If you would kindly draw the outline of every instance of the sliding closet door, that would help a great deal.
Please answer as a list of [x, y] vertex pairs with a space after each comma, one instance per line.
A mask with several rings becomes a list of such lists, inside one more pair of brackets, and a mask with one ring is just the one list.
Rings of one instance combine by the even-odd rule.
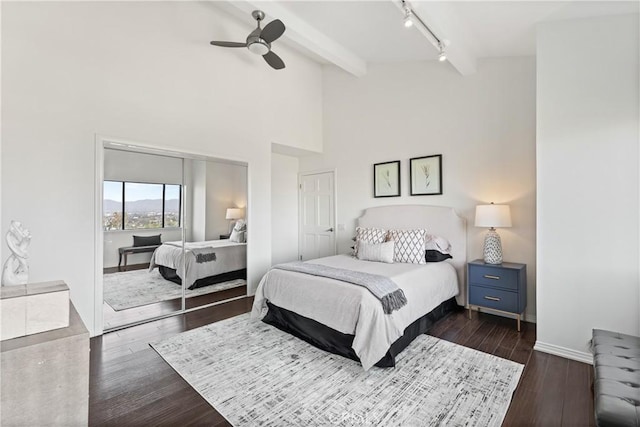
[[[247, 191], [247, 165], [219, 160], [185, 159], [184, 168], [185, 232], [185, 269], [184, 274], [185, 310], [193, 309], [246, 295], [246, 239], [248, 225], [246, 221]], [[232, 233], [234, 226], [242, 231]]]
[[103, 310], [105, 330], [114, 329], [179, 312], [183, 309], [183, 291], [179, 275], [183, 244], [183, 158], [108, 148], [104, 150], [103, 216], [104, 242]]

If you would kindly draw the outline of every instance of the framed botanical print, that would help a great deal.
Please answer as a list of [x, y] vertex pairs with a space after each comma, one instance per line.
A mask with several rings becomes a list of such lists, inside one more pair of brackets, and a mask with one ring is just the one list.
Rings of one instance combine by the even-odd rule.
[[443, 194], [442, 185], [442, 155], [433, 155], [410, 159], [410, 196], [425, 195], [439, 195]]
[[400, 196], [400, 161], [392, 161], [390, 162], [380, 163], [374, 164], [374, 197], [395, 197]]

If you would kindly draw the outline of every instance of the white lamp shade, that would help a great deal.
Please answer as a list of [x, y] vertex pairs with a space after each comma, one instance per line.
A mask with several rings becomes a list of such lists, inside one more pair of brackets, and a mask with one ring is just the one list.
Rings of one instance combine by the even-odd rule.
[[244, 217], [244, 214], [243, 209], [239, 208], [228, 208], [226, 211], [226, 218], [224, 219], [231, 220], [240, 219]]
[[492, 204], [488, 205], [479, 205], [476, 207], [475, 220], [475, 227], [504, 228], [512, 226], [511, 220], [510, 209], [509, 205], [499, 205]]

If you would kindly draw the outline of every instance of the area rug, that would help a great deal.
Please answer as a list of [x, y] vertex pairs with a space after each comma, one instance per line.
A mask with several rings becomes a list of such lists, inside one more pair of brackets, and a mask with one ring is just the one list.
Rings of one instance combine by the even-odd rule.
[[[180, 286], [163, 278], [156, 268], [151, 272], [145, 269], [103, 275], [103, 300], [116, 311], [174, 299], [181, 298], [182, 291]], [[246, 285], [246, 281], [242, 279], [238, 279], [191, 290], [186, 289], [185, 296], [188, 298], [220, 291]]]
[[325, 426], [329, 425], [352, 426], [501, 426], [523, 369], [523, 365], [422, 334], [398, 356], [396, 368], [374, 368], [365, 372], [357, 362], [319, 350], [305, 342], [262, 322], [250, 321], [248, 313], [180, 334], [168, 339], [151, 345], [194, 389], [234, 426]]

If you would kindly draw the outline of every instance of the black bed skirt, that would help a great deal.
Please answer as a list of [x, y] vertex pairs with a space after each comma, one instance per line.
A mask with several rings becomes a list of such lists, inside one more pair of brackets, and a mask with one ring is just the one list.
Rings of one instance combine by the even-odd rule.
[[[193, 285], [188, 288], [190, 290], [223, 282], [238, 279], [246, 279], [246, 269], [242, 269], [207, 277], [196, 280]], [[177, 274], [176, 270], [165, 266], [158, 266], [160, 274], [167, 280], [171, 281], [181, 286], [182, 284], [182, 280]]]
[[[268, 312], [263, 321], [297, 337], [323, 350], [355, 360], [360, 361], [352, 347], [354, 335], [344, 334], [318, 322], [267, 302]], [[403, 335], [393, 343], [383, 358], [378, 361], [374, 366], [383, 367], [395, 367], [395, 357], [403, 350], [418, 336], [425, 333], [438, 321], [454, 310], [461, 308], [457, 304], [454, 297], [441, 304], [429, 313], [416, 320], [406, 328]]]

